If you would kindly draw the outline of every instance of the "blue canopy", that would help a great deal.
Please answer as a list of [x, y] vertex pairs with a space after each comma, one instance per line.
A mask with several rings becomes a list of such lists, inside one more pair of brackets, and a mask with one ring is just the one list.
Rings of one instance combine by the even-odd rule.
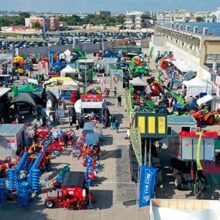
[[99, 140], [100, 136], [98, 133], [97, 133], [89, 133], [88, 135], [87, 133], [85, 140], [86, 144], [91, 145], [95, 145], [93, 146], [98, 145]]
[[82, 133], [90, 134], [95, 132], [94, 131], [95, 123], [90, 122], [86, 122], [84, 125]]
[[103, 58], [118, 58], [119, 57], [117, 53], [114, 53], [110, 51], [109, 51], [103, 55]]
[[65, 67], [66, 65], [66, 63], [60, 60], [57, 61], [57, 62], [53, 64], [53, 67]]

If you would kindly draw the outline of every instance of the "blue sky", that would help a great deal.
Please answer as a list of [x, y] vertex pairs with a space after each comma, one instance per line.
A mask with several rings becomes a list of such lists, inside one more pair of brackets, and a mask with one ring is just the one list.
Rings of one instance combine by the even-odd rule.
[[132, 10], [136, 10], [149, 11], [147, 10], [156, 11], [160, 11], [170, 9], [186, 9], [192, 11], [211, 10], [215, 10], [220, 4], [220, 0], [0, 0], [0, 10], [15, 10], [45, 12], [49, 11], [52, 12], [66, 12], [70, 13], [83, 12], [93, 12], [97, 10], [109, 10], [113, 12], [123, 12]]

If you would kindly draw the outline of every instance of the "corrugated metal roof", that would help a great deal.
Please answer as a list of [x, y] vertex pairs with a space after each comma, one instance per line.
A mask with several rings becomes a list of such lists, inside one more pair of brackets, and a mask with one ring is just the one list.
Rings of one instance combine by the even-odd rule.
[[21, 130], [24, 128], [24, 124], [1, 124], [0, 127], [0, 135], [3, 136], [11, 136], [15, 135]]
[[190, 116], [167, 116], [167, 122], [173, 124], [181, 124], [179, 125], [184, 124], [189, 124], [193, 123], [191, 124], [196, 124], [196, 119], [195, 121], [194, 117]]

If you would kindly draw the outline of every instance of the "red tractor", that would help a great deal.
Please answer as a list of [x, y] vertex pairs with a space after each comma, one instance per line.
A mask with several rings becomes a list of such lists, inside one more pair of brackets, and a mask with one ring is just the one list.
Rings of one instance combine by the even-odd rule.
[[209, 112], [204, 110], [200, 110], [202, 111], [192, 112], [189, 114], [194, 117], [196, 120], [198, 124], [198, 126], [201, 126], [203, 124], [207, 125], [211, 125], [215, 124], [216, 121], [215, 118], [216, 115], [220, 113], [214, 112]]
[[47, 197], [45, 200], [45, 206], [48, 208], [60, 207], [64, 208], [68, 208], [78, 210], [84, 209], [89, 205], [91, 205], [91, 203], [95, 203], [95, 199], [93, 195], [86, 186], [85, 175], [83, 172], [68, 172], [65, 176], [64, 180], [61, 186], [61, 188], [55, 188], [51, 190], [47, 193]]

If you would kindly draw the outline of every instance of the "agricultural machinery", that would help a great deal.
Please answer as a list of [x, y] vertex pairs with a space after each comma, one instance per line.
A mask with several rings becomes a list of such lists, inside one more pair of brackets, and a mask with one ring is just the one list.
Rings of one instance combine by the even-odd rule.
[[215, 146], [214, 141], [218, 136], [216, 132], [207, 132], [203, 131], [199, 132], [189, 132], [183, 131], [179, 133], [179, 139], [175, 139], [175, 143], [179, 143], [179, 145], [169, 146], [169, 151], [172, 152], [172, 157], [170, 162], [170, 166], [173, 173], [174, 179], [175, 187], [180, 190], [192, 190], [195, 196], [198, 197], [207, 187], [209, 183], [208, 182], [206, 176], [210, 171], [204, 169], [211, 164], [215, 163]]
[[79, 210], [84, 209], [90, 206], [91, 208], [91, 203], [95, 203], [95, 199], [93, 195], [90, 191], [88, 187], [86, 186], [85, 175], [83, 172], [67, 172], [64, 179], [60, 189], [54, 189], [50, 190], [47, 194], [47, 198], [45, 200], [45, 205], [47, 208], [51, 208], [58, 207], [74, 209]]
[[206, 109], [201, 110], [196, 112], [191, 112], [190, 115], [194, 117], [196, 120], [198, 124], [198, 126], [205, 125], [211, 125], [215, 124], [216, 120], [216, 118], [220, 113], [220, 112], [210, 112]]

